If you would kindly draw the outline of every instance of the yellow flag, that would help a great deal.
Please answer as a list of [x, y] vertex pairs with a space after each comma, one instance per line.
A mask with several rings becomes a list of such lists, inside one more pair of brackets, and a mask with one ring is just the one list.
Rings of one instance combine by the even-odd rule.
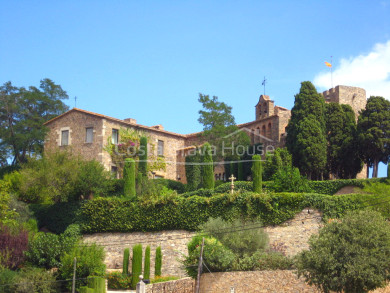
[[328, 62], [325, 61], [325, 65], [328, 67], [332, 67], [332, 64]]

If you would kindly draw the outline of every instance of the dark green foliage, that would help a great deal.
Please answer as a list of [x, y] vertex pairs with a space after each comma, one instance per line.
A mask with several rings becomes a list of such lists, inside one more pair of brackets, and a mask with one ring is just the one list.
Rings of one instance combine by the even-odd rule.
[[164, 186], [171, 190], [174, 190], [179, 194], [186, 192], [186, 185], [178, 181], [167, 179], [160, 178], [158, 179], [154, 179], [156, 182], [162, 186]]
[[0, 88], [0, 163], [5, 163], [7, 159], [11, 159], [13, 165], [25, 163], [30, 156], [34, 156], [42, 154], [45, 135], [47, 132], [47, 128], [44, 123], [68, 110], [68, 107], [61, 101], [68, 98], [67, 94], [61, 87], [49, 79], [42, 79], [39, 88], [31, 86], [27, 89], [23, 87], [15, 87], [9, 82], [4, 83]]
[[278, 170], [284, 167], [291, 167], [292, 165], [292, 157], [291, 155], [286, 148], [278, 148], [272, 153], [268, 153], [266, 154], [266, 158], [264, 166], [263, 179], [266, 180], [271, 180], [273, 175], [277, 173]]
[[131, 285], [131, 275], [125, 275], [121, 273], [117, 272], [113, 272], [106, 274], [106, 276], [108, 283], [108, 288], [111, 289], [129, 289]]
[[252, 255], [246, 255], [243, 257], [238, 259], [233, 265], [233, 271], [247, 271], [268, 270], [288, 270], [293, 268], [294, 262], [292, 258], [287, 257], [280, 253], [271, 251], [263, 251], [259, 250]]
[[[253, 191], [253, 182], [249, 181], [236, 181], [234, 182], [235, 186], [235, 191], [245, 192], [246, 191]], [[230, 182], [228, 182], [223, 184], [222, 184], [216, 188], [215, 188], [214, 192], [217, 193], [226, 193], [230, 191]], [[203, 194], [198, 194], [194, 193], [193, 195], [203, 196], [201, 195]]]
[[140, 154], [139, 155], [139, 159], [138, 172], [144, 176], [148, 176], [148, 169], [147, 162], [148, 158], [147, 141], [147, 137], [143, 136], [140, 139], [140, 146], [139, 150]]
[[13, 289], [13, 292], [22, 293], [29, 293], [33, 292], [42, 293], [51, 293], [58, 292], [58, 284], [56, 281], [55, 277], [52, 273], [48, 272], [43, 269], [31, 267], [26, 267], [21, 270], [16, 277]]
[[244, 175], [243, 162], [239, 161], [241, 162], [238, 162], [238, 173], [237, 180], [242, 181], [244, 181], [245, 177], [244, 179]]
[[6, 293], [14, 293], [15, 291], [14, 285], [15, 285], [18, 275], [19, 274], [15, 271], [7, 269], [0, 269], [0, 286], [1, 292]]
[[[201, 188], [194, 191], [185, 193], [180, 195], [182, 197], [189, 198], [187, 197], [196, 196], [194, 195], [201, 197], [211, 197], [215, 194], [214, 190], [209, 189], [205, 189]], [[227, 183], [223, 183], [224, 187]], [[230, 184], [228, 184], [229, 186], [229, 191], [230, 189]]]
[[129, 248], [125, 248], [124, 251], [123, 257], [122, 274], [127, 275], [129, 274], [129, 262], [130, 254], [130, 250]]
[[[74, 259], [76, 256], [77, 262], [76, 274], [78, 279], [76, 281], [76, 289], [87, 284], [85, 279], [89, 276], [104, 276], [106, 267], [104, 263], [104, 252], [103, 248], [96, 245], [97, 244], [93, 244], [89, 246], [81, 245], [76, 245], [72, 250], [61, 257], [61, 261], [62, 265], [59, 269], [59, 275], [61, 279], [72, 279], [73, 273], [73, 269]], [[69, 290], [71, 287], [71, 283], [66, 285]]]
[[124, 182], [124, 196], [131, 198], [135, 198], [136, 196], [135, 175], [135, 163], [134, 159], [130, 158], [126, 158], [124, 168], [123, 174]]
[[259, 193], [263, 192], [262, 191], [262, 167], [261, 156], [259, 155], [254, 155], [253, 158], [252, 172], [253, 186], [253, 191]]
[[105, 279], [102, 277], [94, 276], [90, 276], [87, 278], [88, 282], [88, 288], [94, 289], [93, 290], [93, 292], [96, 293], [104, 293], [106, 292], [105, 287]]
[[311, 82], [307, 81], [301, 83], [300, 93], [295, 96], [295, 102], [291, 112], [291, 118], [286, 130], [288, 134], [286, 141], [286, 146], [288, 150], [292, 155], [293, 161], [293, 165], [310, 178], [321, 178], [326, 166], [327, 152], [327, 145], [325, 133], [325, 103], [323, 98], [317, 91]]
[[359, 156], [357, 128], [354, 112], [350, 105], [341, 105], [337, 103], [326, 104], [326, 129], [328, 145], [327, 158], [328, 171], [336, 178], [355, 178], [358, 172], [360, 172], [362, 168], [362, 162]]
[[87, 286], [84, 286], [79, 288], [79, 293], [95, 293], [94, 289], [86, 287]]
[[135, 289], [137, 284], [139, 281], [139, 277], [142, 273], [142, 245], [140, 244], [133, 246], [132, 252], [133, 250], [132, 265], [132, 273], [131, 288], [134, 289]]
[[186, 162], [185, 168], [187, 183], [187, 190], [189, 191], [193, 191], [198, 189], [201, 183], [201, 159], [199, 153], [200, 152], [196, 150], [192, 150], [185, 158], [185, 162]]
[[385, 182], [385, 178], [374, 178], [370, 179], [349, 179], [337, 180], [315, 181], [308, 181], [309, 188], [315, 193], [333, 195], [343, 187], [346, 186], [355, 186], [360, 188], [364, 188], [365, 184], [369, 184], [377, 182]]
[[366, 164], [373, 167], [373, 177], [377, 177], [378, 167], [379, 162], [387, 163], [390, 152], [390, 102], [382, 97], [372, 96], [367, 101], [366, 107], [359, 115], [357, 128], [358, 130], [358, 136], [361, 156]]
[[162, 274], [162, 255], [161, 246], [159, 246], [156, 248], [155, 259], [155, 277], [163, 275]]
[[277, 172], [273, 175], [272, 180], [273, 178], [272, 190], [276, 192], [309, 192], [311, 191], [309, 186], [308, 181], [305, 177], [300, 175], [299, 169], [291, 166], [284, 166], [277, 170]]
[[387, 178], [390, 179], [390, 165], [388, 161], [387, 168]]
[[[258, 154], [256, 155], [260, 155], [264, 152], [262, 143], [258, 143], [258, 144], [251, 145], [247, 147], [244, 153], [241, 157], [241, 159], [243, 162], [243, 169], [244, 173], [243, 176], [243, 180], [248, 180], [248, 178], [253, 178], [251, 177], [252, 175], [251, 170], [253, 161], [252, 160], [253, 155]], [[229, 178], [229, 177], [230, 176], [226, 177]]]
[[[203, 272], [206, 272], [208, 268], [212, 272], [226, 271], [231, 267], [235, 258], [234, 253], [223, 245], [216, 239], [208, 236], [209, 237], [205, 237], [205, 242], [203, 254], [203, 259], [207, 266], [206, 268], [203, 264]], [[203, 236], [194, 236], [187, 246], [188, 248], [188, 257], [184, 260], [185, 269], [188, 275], [196, 279], [197, 273], [197, 263], [199, 262], [199, 258], [201, 249], [202, 240]]]
[[150, 246], [147, 246], [145, 250], [144, 267], [144, 272], [143, 276], [145, 280], [150, 280]]
[[325, 292], [335, 291], [340, 292], [367, 292], [379, 287], [385, 286], [390, 277], [388, 273], [388, 269], [390, 265], [390, 260], [388, 256], [390, 253], [390, 226], [380, 214], [372, 211], [365, 210], [363, 211], [353, 212], [347, 213], [345, 217], [339, 221], [335, 221], [325, 226], [318, 234], [311, 237], [309, 242], [310, 246], [310, 250], [304, 251], [299, 255], [297, 264], [299, 276], [304, 276], [307, 281], [315, 285]]
[[214, 176], [213, 165], [212, 152], [210, 144], [206, 143], [205, 143], [203, 147], [202, 154], [202, 164], [203, 162], [202, 169], [202, 180], [203, 188], [210, 189], [214, 189]]

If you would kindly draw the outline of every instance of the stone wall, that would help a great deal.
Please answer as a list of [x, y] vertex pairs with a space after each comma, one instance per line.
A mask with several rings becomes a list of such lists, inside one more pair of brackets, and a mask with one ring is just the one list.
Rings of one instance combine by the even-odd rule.
[[89, 243], [94, 242], [104, 247], [106, 254], [105, 262], [108, 269], [121, 269], [123, 260], [123, 252], [125, 248], [130, 248], [136, 244], [142, 244], [144, 253], [147, 245], [150, 245], [151, 249], [151, 276], [154, 276], [155, 251], [156, 247], [161, 246], [163, 258], [162, 265], [162, 273], [164, 277], [169, 275], [182, 277], [186, 276], [184, 270], [181, 266], [180, 261], [184, 255], [187, 255], [187, 244], [195, 234], [194, 232], [180, 231], [162, 231], [160, 232], [143, 232], [127, 233], [98, 233], [90, 235], [85, 235], [83, 238], [84, 242]]
[[195, 280], [191, 278], [185, 278], [177, 280], [160, 283], [152, 284], [146, 286], [146, 293], [194, 293], [195, 291]]

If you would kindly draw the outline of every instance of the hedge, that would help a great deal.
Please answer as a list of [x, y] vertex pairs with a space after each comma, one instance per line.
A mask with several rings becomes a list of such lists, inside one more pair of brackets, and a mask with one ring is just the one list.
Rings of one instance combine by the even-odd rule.
[[169, 179], [166, 179], [160, 178], [158, 179], [154, 179], [155, 181], [172, 190], [174, 190], [178, 193], [180, 194], [185, 192], [186, 190], [186, 185], [181, 182]]
[[[369, 194], [354, 194], [335, 196], [307, 193], [276, 193], [258, 194], [250, 192], [236, 194], [217, 194], [210, 198], [195, 196], [185, 198], [178, 196], [163, 203], [155, 205], [141, 205], [129, 200], [114, 198], [98, 198], [82, 202], [74, 220], [81, 226], [83, 233], [112, 232], [156, 231], [167, 230], [187, 230], [192, 231], [197, 230], [199, 226], [207, 221], [209, 217], [221, 217], [228, 220], [240, 217], [260, 219], [265, 225], [279, 224], [293, 217], [304, 208], [310, 206], [323, 211], [325, 218], [329, 217], [333, 218], [341, 216], [347, 210], [364, 207], [366, 201], [376, 197]], [[46, 222], [53, 221], [51, 214], [46, 217]], [[381, 205], [384, 211], [383, 205], [390, 205], [390, 202]], [[51, 209], [58, 210], [55, 206]]]

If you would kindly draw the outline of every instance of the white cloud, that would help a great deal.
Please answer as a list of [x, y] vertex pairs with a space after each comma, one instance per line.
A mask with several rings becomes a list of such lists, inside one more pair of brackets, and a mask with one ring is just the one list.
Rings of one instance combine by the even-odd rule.
[[[383, 43], [379, 43], [375, 45], [370, 53], [346, 59], [345, 58], [341, 59], [340, 64], [333, 64], [333, 86], [340, 85], [354, 86], [364, 88], [367, 93], [367, 98], [372, 95], [382, 96], [390, 100], [390, 41]], [[316, 75], [313, 82], [316, 86], [322, 89], [327, 89], [331, 88], [331, 76], [330, 72], [323, 72]]]

